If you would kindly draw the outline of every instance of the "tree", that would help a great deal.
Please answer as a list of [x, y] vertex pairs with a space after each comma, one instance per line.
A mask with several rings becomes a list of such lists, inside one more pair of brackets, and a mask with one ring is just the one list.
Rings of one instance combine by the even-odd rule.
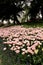
[[36, 18], [37, 14], [37, 12], [38, 14], [41, 9], [42, 18], [43, 20], [43, 0], [33, 0], [31, 3], [31, 5], [30, 12], [29, 12], [32, 20], [34, 20]]
[[[0, 2], [0, 19], [5, 20], [3, 19], [9, 20], [9, 19], [11, 15], [13, 19], [14, 17], [14, 21], [18, 21], [16, 22], [19, 23], [18, 18], [17, 20], [17, 16], [19, 16], [19, 14], [18, 13], [24, 9], [20, 6], [18, 5], [17, 5], [19, 1], [20, 0], [16, 1], [18, 0], [6, 0], [2, 1], [2, 0]], [[16, 2], [16, 6], [15, 4]], [[14, 22], [14, 23], [15, 23], [15, 22]]]

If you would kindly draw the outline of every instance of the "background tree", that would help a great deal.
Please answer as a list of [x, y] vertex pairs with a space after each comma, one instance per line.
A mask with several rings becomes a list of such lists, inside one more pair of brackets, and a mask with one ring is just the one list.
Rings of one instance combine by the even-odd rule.
[[41, 9], [42, 18], [43, 20], [43, 0], [33, 0], [31, 3], [31, 5], [30, 12], [29, 12], [32, 20], [34, 20], [36, 18], [37, 14], [37, 12], [38, 14]]
[[[15, 21], [17, 21], [18, 24], [19, 22], [17, 18], [17, 16], [20, 16], [18, 13], [23, 10], [22, 6], [20, 6], [21, 2], [20, 4], [20, 0], [16, 1], [18, 0], [3, 0], [5, 1], [0, 0], [0, 20], [1, 18], [3, 22], [4, 19], [9, 20], [11, 18]], [[19, 3], [19, 4], [18, 5], [18, 3]], [[11, 17], [11, 16], [12, 16], [13, 17]], [[16, 22], [14, 22], [14, 23], [15, 23]]]

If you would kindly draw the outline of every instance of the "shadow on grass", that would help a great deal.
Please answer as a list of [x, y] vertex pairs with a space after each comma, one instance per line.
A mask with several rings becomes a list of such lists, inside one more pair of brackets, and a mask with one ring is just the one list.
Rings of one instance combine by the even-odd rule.
[[43, 20], [37, 20], [35, 21], [34, 21], [22, 22], [19, 24], [11, 24], [0, 26], [1, 27], [3, 28], [4, 27], [16, 26], [20, 26], [18, 25], [22, 26], [23, 25], [25, 27], [31, 27], [35, 28], [38, 27], [42, 27], [43, 29]]
[[23, 25], [25, 27], [43, 27], [43, 21], [41, 20], [40, 21], [36, 21], [24, 22], [20, 24]]

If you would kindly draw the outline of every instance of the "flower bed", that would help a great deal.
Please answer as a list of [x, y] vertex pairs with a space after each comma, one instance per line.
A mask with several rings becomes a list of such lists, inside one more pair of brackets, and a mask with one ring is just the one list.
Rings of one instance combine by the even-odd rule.
[[[3, 49], [3, 51], [6, 51], [8, 49], [14, 51], [16, 55], [20, 58], [23, 63], [24, 60], [24, 63], [26, 59], [28, 65], [29, 62], [31, 65], [32, 65], [36, 63], [36, 65], [39, 63], [39, 60], [41, 64], [39, 65], [42, 65], [41, 61], [43, 58], [42, 59], [43, 53], [43, 43], [42, 45], [43, 41], [43, 28], [25, 28], [21, 26], [15, 26], [13, 27], [4, 28], [2, 29], [1, 27], [0, 32], [0, 36], [3, 40], [2, 44], [6, 45], [5, 46]], [[40, 57], [39, 58], [39, 56], [40, 56]], [[23, 58], [24, 58], [24, 59], [23, 60]]]

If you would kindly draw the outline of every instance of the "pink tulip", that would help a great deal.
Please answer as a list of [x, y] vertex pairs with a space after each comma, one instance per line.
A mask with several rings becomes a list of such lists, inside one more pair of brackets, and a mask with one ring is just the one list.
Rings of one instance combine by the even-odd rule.
[[15, 47], [19, 50], [21, 48], [18, 46]]
[[35, 44], [34, 46], [33, 44], [31, 47], [32, 50], [35, 50], [36, 48]]
[[28, 41], [26, 45], [29, 46], [30, 46], [30, 42]]
[[33, 56], [34, 52], [30, 49], [31, 48], [27, 49], [28, 53], [32, 54]]
[[26, 54], [24, 53], [26, 52], [22, 52], [22, 55]]
[[15, 50], [15, 51], [17, 54], [20, 53], [20, 50]]
[[27, 50], [25, 48], [21, 49], [21, 50], [25, 52]]
[[22, 42], [15, 43], [18, 45], [21, 46], [22, 44]]
[[13, 51], [15, 49], [16, 50], [15, 46], [13, 46], [9, 49]]

